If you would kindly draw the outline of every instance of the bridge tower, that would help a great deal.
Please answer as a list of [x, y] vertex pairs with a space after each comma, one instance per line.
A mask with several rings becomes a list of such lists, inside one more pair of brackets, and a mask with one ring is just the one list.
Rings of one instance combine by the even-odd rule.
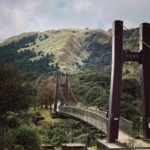
[[121, 90], [122, 70], [122, 66], [123, 62], [128, 61], [135, 61], [139, 63], [140, 67], [140, 73], [141, 79], [140, 77], [141, 85], [142, 100], [143, 106], [143, 128], [144, 138], [146, 139], [150, 139], [150, 45], [150, 24], [146, 23], [142, 23], [140, 26], [140, 45], [139, 52], [127, 52], [123, 50], [123, 22], [118, 20], [114, 21], [113, 25], [112, 38], [112, 66], [111, 79], [110, 98], [109, 105], [108, 124], [107, 141], [111, 143], [114, 143], [116, 139], [118, 139], [119, 126], [120, 108], [120, 100]]
[[65, 78], [65, 86], [64, 84], [65, 92], [65, 96], [63, 96], [63, 94], [62, 88], [60, 83], [61, 81], [61, 77], [59, 73], [57, 73], [56, 76], [56, 81], [55, 94], [54, 107], [54, 111], [52, 112], [56, 113], [58, 108], [58, 100], [59, 96], [58, 98], [59, 92], [62, 94], [61, 97], [62, 95], [63, 99], [61, 102], [62, 105], [67, 105], [68, 99], [68, 77], [66, 73]]
[[58, 84], [59, 80], [59, 76], [57, 72], [56, 77], [56, 83], [55, 94], [54, 107], [54, 113], [56, 113], [58, 105], [58, 96], [59, 86], [59, 82]]

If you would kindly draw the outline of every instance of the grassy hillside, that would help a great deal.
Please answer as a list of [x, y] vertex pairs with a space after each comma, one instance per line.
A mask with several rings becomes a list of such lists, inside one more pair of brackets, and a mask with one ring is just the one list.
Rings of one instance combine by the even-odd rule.
[[[85, 67], [93, 67], [98, 61], [101, 62], [105, 61], [106, 65], [110, 59], [110, 41], [111, 37], [110, 33], [103, 30], [82, 29], [64, 29], [60, 30], [54, 30], [43, 32], [24, 33], [17, 36], [12, 37], [0, 44], [1, 49], [5, 49], [5, 51], [8, 51], [10, 47], [14, 46], [14, 51], [16, 51], [19, 53], [23, 52], [27, 50], [31, 52], [37, 54], [33, 57], [30, 57], [29, 60], [31, 61], [35, 61], [41, 59], [48, 54], [53, 54], [54, 58], [53, 64], [59, 64], [60, 69], [62, 72], [73, 73], [79, 71], [79, 68]], [[108, 58], [104, 58], [104, 56], [108, 55]], [[95, 56], [97, 57], [95, 60]]]
[[[111, 30], [107, 31], [102, 30], [98, 29], [91, 29], [85, 28], [87, 29], [69, 29], [53, 30], [42, 32], [37, 32], [23, 33], [10, 38], [6, 40], [0, 44], [1, 53], [0, 51], [0, 58], [7, 62], [19, 60], [22, 61], [23, 58], [25, 58], [30, 62], [38, 61], [47, 58], [47, 60], [50, 59], [47, 65], [47, 67], [52, 65], [53, 68], [60, 68], [61, 72], [68, 73], [76, 73], [86, 68], [99, 70], [104, 71], [110, 71], [111, 55]], [[138, 34], [138, 29], [132, 29], [128, 31], [124, 31], [124, 49], [130, 49], [133, 51], [138, 51], [138, 40], [137, 42]], [[132, 68], [130, 63], [126, 63], [125, 67], [129, 70], [124, 69], [124, 72], [130, 72], [134, 77], [137, 73], [136, 68], [138, 67], [135, 63]], [[52, 59], [46, 57], [49, 55], [53, 57]], [[19, 58], [21, 54], [23, 54], [22, 59]], [[19, 54], [18, 58], [14, 57]], [[41, 69], [45, 66], [40, 66]], [[135, 68], [134, 70], [133, 72], [133, 68]], [[34, 68], [34, 66], [31, 67]], [[10, 59], [11, 56], [11, 61]]]
[[[6, 114], [6, 116], [0, 115], [2, 129], [8, 125], [4, 122], [7, 121], [10, 126], [8, 130], [9, 131], [1, 130], [0, 139], [0, 145], [3, 145], [8, 148], [13, 146], [20, 147], [17, 149], [23, 149], [23, 147], [36, 146], [36, 149], [40, 148], [40, 143], [56, 145], [59, 145], [64, 142], [83, 142], [90, 146], [95, 145], [95, 140], [101, 133], [95, 134], [95, 132], [88, 127], [86, 127], [78, 122], [69, 120], [52, 122], [52, 121], [49, 117], [49, 110], [38, 109], [43, 103], [46, 104], [46, 99], [50, 100], [50, 95], [52, 96], [55, 91], [55, 87], [52, 93], [44, 88], [43, 98], [38, 95], [38, 84], [34, 84], [37, 78], [42, 75], [52, 75], [59, 71], [69, 74], [69, 79], [72, 90], [75, 95], [78, 104], [93, 108], [97, 108], [108, 112], [108, 107], [110, 91], [111, 50], [111, 30], [107, 31], [95, 29], [63, 29], [61, 30], [56, 30], [41, 32], [22, 33], [22, 34], [9, 38], [0, 44], [0, 61], [1, 93], [2, 109]], [[121, 102], [121, 116], [133, 121], [134, 128], [137, 134], [140, 130], [141, 124], [140, 120], [141, 116], [140, 85], [137, 78], [138, 72], [138, 64], [135, 63], [128, 62], [124, 64], [123, 71], [123, 76]], [[124, 50], [138, 51], [138, 29], [132, 29], [128, 31], [124, 31]], [[18, 115], [12, 116], [13, 114], [6, 112], [17, 108], [19, 108]], [[73, 103], [73, 97], [70, 92], [68, 96], [68, 101]], [[26, 98], [30, 100], [24, 113], [22, 109], [25, 107]], [[44, 117], [42, 121], [35, 122], [35, 117]], [[47, 77], [43, 76], [42, 80], [47, 84]], [[21, 75], [22, 83], [16, 74]], [[22, 101], [21, 105], [16, 100]], [[25, 91], [21, 90], [19, 93], [21, 86]], [[36, 112], [32, 111], [33, 107]]]

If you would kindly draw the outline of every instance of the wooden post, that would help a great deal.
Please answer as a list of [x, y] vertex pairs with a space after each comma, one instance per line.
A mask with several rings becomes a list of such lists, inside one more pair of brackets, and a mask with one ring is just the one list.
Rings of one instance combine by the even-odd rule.
[[150, 139], [150, 48], [146, 45], [150, 45], [150, 24], [146, 23], [142, 23], [140, 27], [140, 50], [142, 50], [142, 64], [140, 66], [141, 84], [141, 88], [143, 108], [143, 130], [144, 138], [146, 139]]
[[65, 103], [67, 106], [68, 98], [68, 78], [66, 73], [66, 77], [65, 90]]
[[111, 81], [110, 97], [109, 106], [108, 123], [108, 127], [107, 140], [109, 143], [113, 143], [118, 138], [119, 124], [120, 108], [120, 104], [121, 86], [122, 72], [123, 54], [123, 22], [121, 21], [116, 21], [113, 23], [112, 44], [112, 64]]
[[55, 91], [56, 89], [55, 94], [54, 108], [54, 113], [56, 113], [57, 109], [58, 98], [58, 94], [59, 84], [58, 83], [59, 77], [57, 72], [56, 79], [56, 87]]

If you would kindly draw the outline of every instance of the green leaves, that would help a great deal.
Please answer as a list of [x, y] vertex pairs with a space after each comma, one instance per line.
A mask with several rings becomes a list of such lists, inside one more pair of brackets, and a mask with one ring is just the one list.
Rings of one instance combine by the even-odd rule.
[[5, 113], [8, 111], [18, 111], [23, 109], [27, 109], [30, 103], [30, 101], [29, 97], [31, 94], [29, 89], [31, 88], [25, 85], [27, 84], [24, 84], [24, 80], [22, 78], [20, 74], [16, 69], [14, 65], [10, 64], [1, 64], [0, 77], [0, 103], [1, 103], [0, 107], [0, 111], [1, 113]]
[[15, 138], [16, 144], [22, 145], [26, 150], [34, 150], [32, 149], [40, 150], [40, 140], [36, 131], [36, 130], [31, 127], [27, 125], [24, 125], [20, 127], [16, 130]]

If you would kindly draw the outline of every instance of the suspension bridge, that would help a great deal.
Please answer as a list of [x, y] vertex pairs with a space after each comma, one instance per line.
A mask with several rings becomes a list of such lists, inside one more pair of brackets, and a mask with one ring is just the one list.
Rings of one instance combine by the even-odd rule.
[[[63, 93], [61, 87], [59, 83], [59, 78], [57, 75], [56, 90], [56, 94], [54, 106], [54, 114], [60, 116], [65, 116], [82, 121], [90, 125], [106, 134], [106, 139], [100, 140], [99, 145], [100, 149], [125, 149], [126, 147], [134, 149], [150, 149], [150, 143], [148, 140], [150, 137], [150, 97], [149, 93], [150, 89], [150, 72], [149, 68], [150, 62], [150, 24], [144, 22], [140, 27], [140, 49], [138, 53], [134, 52], [126, 52], [123, 48], [123, 21], [115, 21], [113, 27], [112, 53], [112, 71], [110, 93], [109, 108], [108, 113], [100, 110], [96, 110], [94, 106], [90, 108], [81, 106], [70, 105], [68, 102], [68, 91], [70, 91], [73, 100], [77, 103], [79, 102], [72, 90], [70, 82], [66, 76], [65, 96]], [[141, 67], [141, 87], [142, 91], [143, 113], [143, 139], [136, 139], [132, 136], [132, 132], [133, 123], [130, 121], [120, 116], [120, 97], [121, 91], [122, 69], [122, 64], [126, 61], [134, 61], [138, 62]], [[59, 89], [61, 91], [62, 99], [61, 105], [58, 108], [58, 93]]]

